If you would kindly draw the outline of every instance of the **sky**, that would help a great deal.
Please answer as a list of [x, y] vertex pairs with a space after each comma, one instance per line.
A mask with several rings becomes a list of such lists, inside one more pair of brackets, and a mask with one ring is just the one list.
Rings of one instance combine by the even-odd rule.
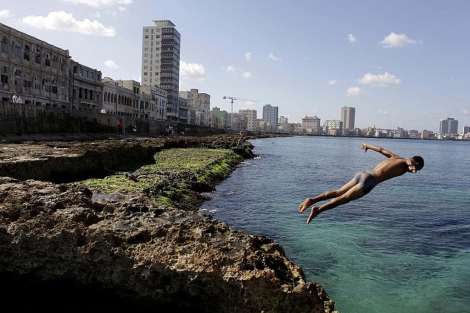
[[232, 112], [231, 100], [222, 97], [234, 97], [233, 112], [243, 109], [256, 109], [258, 118], [262, 118], [262, 107], [267, 104], [279, 107], [279, 116], [286, 116], [290, 123], [300, 123], [304, 116], [316, 116], [322, 120], [340, 120], [342, 106], [354, 107], [356, 111], [355, 126], [361, 128], [374, 127], [386, 129], [427, 130], [438, 132], [440, 119], [453, 118], [459, 121], [459, 131], [470, 123], [470, 0], [300, 0], [296, 1], [262, 0], [66, 0], [12, 1], [0, 0], [0, 22], [58, 47], [68, 50], [75, 61], [101, 71], [106, 78], [141, 81], [142, 28], [154, 25], [153, 20], [171, 20], [181, 35], [180, 90], [196, 89], [211, 96], [211, 109], [215, 107]]

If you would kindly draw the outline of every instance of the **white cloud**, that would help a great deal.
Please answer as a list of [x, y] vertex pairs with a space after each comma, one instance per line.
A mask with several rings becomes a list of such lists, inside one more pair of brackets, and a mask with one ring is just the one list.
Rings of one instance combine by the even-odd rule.
[[0, 18], [7, 18], [11, 16], [9, 10], [7, 9], [3, 10], [0, 10]]
[[363, 91], [358, 87], [350, 87], [347, 91], [347, 96], [355, 97], [364, 96], [366, 93]]
[[75, 32], [87, 35], [93, 35], [111, 37], [115, 37], [115, 29], [112, 27], [106, 27], [97, 21], [96, 20], [92, 21], [88, 19], [82, 21], [78, 21], [69, 13], [62, 11], [57, 12], [50, 12], [47, 17], [39, 16], [28, 16], [20, 20], [24, 23], [36, 28], [43, 29]]
[[252, 57], [252, 53], [251, 52], [247, 52], [246, 54], [245, 52], [245, 57], [247, 61], [250, 61]]
[[180, 65], [180, 71], [181, 77], [185, 78], [198, 79], [204, 79], [206, 76], [206, 72], [205, 68], [202, 64], [192, 63], [187, 63], [181, 60]]
[[111, 69], [116, 69], [120, 67], [116, 64], [115, 63], [114, 61], [110, 60], [106, 60], [104, 63], [105, 66]]
[[96, 12], [90, 12], [89, 15], [95, 18], [100, 18], [101, 16], [101, 15], [99, 11], [94, 11]]
[[388, 85], [400, 84], [401, 80], [397, 78], [396, 77], [396, 76], [391, 74], [387, 72], [386, 72], [382, 75], [374, 75], [369, 73], [364, 75], [364, 77], [358, 80], [361, 84], [371, 85], [375, 87], [380, 87]]
[[280, 61], [282, 59], [275, 56], [271, 53], [269, 53], [267, 57], [267, 59], [276, 61]]
[[356, 40], [357, 40], [355, 36], [351, 34], [348, 35], [348, 40], [352, 43], [356, 42]]
[[328, 83], [328, 85], [336, 85], [337, 84], [337, 80], [335, 79], [331, 80], [329, 80]]
[[470, 113], [468, 109], [465, 109], [461, 112], [465, 115], [469, 115]]
[[132, 3], [132, 0], [62, 0], [65, 2], [71, 2], [74, 4], [82, 4], [95, 7], [107, 6], [122, 5], [127, 5]]
[[245, 72], [247, 71], [243, 72], [243, 77], [248, 78], [249, 78], [253, 75], [249, 72]]
[[386, 111], [377, 110], [377, 114], [387, 116], [393, 116], [395, 115], [391, 113]]
[[223, 69], [227, 72], [235, 73], [237, 69], [236, 68], [234, 65], [231, 65], [226, 68]]
[[409, 44], [416, 44], [416, 40], [415, 40], [408, 38], [406, 34], [397, 34], [393, 32], [391, 32], [388, 36], [384, 38], [385, 39], [379, 43], [385, 48], [391, 48], [402, 47]]

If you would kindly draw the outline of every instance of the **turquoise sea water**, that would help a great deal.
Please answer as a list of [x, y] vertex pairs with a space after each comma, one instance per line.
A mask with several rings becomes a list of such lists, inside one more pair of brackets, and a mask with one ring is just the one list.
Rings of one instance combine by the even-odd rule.
[[[342, 313], [470, 312], [470, 142], [405, 140], [399, 139], [303, 137], [251, 139], [259, 158], [246, 161], [210, 195], [213, 199], [205, 203], [201, 210], [237, 229], [271, 237], [282, 245], [289, 260], [302, 266], [308, 281], [318, 281], [336, 303], [334, 307]], [[373, 151], [364, 152], [360, 147], [363, 142], [381, 146], [403, 157], [422, 155], [425, 161], [425, 168], [416, 174], [409, 173], [380, 184], [369, 194], [362, 198], [321, 214], [310, 223], [306, 223], [309, 212], [297, 213], [298, 206], [307, 197], [312, 197], [325, 190], [337, 189], [352, 178], [357, 171], [372, 168], [385, 157]]]

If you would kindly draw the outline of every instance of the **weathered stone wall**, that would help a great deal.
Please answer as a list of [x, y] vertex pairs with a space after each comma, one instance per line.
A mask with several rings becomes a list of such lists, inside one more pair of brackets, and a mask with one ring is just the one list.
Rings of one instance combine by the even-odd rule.
[[123, 123], [125, 133], [132, 133], [132, 125], [137, 124], [137, 133], [144, 134], [166, 134], [166, 130], [167, 126], [172, 126], [176, 134], [183, 132], [186, 134], [222, 134], [227, 132], [227, 130], [213, 128], [194, 125], [189, 125], [165, 121], [158, 121], [93, 112], [74, 110], [34, 105], [35, 104], [16, 104], [9, 102], [0, 102], [0, 134], [43, 134], [66, 133], [113, 133], [117, 132], [117, 124], [120, 119]]

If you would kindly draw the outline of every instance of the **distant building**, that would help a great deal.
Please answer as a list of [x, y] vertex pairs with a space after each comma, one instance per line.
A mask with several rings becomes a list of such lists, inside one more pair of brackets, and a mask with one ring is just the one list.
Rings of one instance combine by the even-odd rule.
[[97, 112], [101, 111], [103, 98], [102, 96], [103, 86], [101, 79], [101, 71], [96, 70], [70, 59], [71, 68], [70, 83], [70, 93], [71, 95], [72, 109]]
[[176, 29], [176, 25], [168, 20], [154, 20], [155, 26], [143, 27], [142, 42], [142, 56], [141, 79], [142, 85], [158, 86], [167, 92], [167, 119], [173, 121], [179, 121], [179, 86], [180, 46], [181, 38], [180, 34]]
[[343, 122], [339, 120], [326, 120], [323, 125], [323, 133], [327, 135], [337, 136], [342, 134]]
[[267, 104], [263, 106], [263, 115], [262, 120], [268, 123], [269, 126], [265, 127], [268, 128], [266, 131], [277, 131], [278, 119], [278, 114], [279, 108], [276, 106], [272, 106], [269, 104]]
[[341, 110], [341, 120], [343, 123], [343, 133], [347, 134], [350, 131], [354, 130], [355, 124], [355, 108], [351, 107], [344, 106]]
[[211, 111], [211, 127], [220, 128], [226, 128], [228, 124], [227, 121], [228, 112], [217, 107], [214, 107]]
[[257, 111], [255, 110], [246, 109], [244, 110], [239, 110], [239, 114], [245, 116], [246, 120], [246, 129], [250, 131], [254, 131], [257, 130], [258, 126], [257, 117]]
[[302, 126], [307, 134], [321, 134], [320, 118], [313, 116], [314, 117], [304, 116], [306, 117], [302, 118]]
[[182, 98], [187, 99], [188, 107], [188, 122], [189, 124], [205, 126], [209, 126], [210, 114], [210, 95], [203, 93], [199, 93], [198, 89], [192, 89], [189, 91], [179, 91], [179, 96]]
[[441, 134], [442, 135], [452, 135], [450, 134], [457, 135], [458, 133], [458, 121], [453, 118], [446, 118], [448, 119], [442, 120], [440, 122], [440, 126], [439, 131]]

